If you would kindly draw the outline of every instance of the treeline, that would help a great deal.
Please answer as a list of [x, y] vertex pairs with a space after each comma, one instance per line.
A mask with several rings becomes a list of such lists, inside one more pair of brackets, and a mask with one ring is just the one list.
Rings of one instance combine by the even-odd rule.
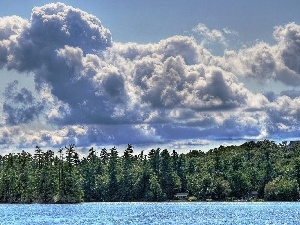
[[17, 154], [11, 153], [0, 157], [0, 203], [72, 203], [98, 201], [156, 201], [173, 200], [176, 193], [181, 192], [188, 192], [190, 196], [199, 200], [231, 200], [251, 197], [248, 193], [257, 193], [254, 197], [267, 200], [288, 201], [298, 200], [299, 196], [300, 174], [300, 145], [288, 145], [286, 141], [278, 144], [268, 140], [254, 142], [247, 142], [239, 146], [232, 146], [215, 148], [205, 153], [199, 150], [192, 150], [185, 154], [179, 154], [175, 151], [170, 152], [165, 149], [152, 149], [146, 156], [142, 151], [139, 155], [134, 154], [132, 145], [128, 145], [126, 149], [120, 153], [115, 147], [108, 150], [104, 148], [98, 152], [93, 148], [89, 149], [88, 157], [80, 158], [73, 144], [60, 149], [56, 153], [50, 150], [44, 151], [37, 146], [33, 155], [24, 151]]

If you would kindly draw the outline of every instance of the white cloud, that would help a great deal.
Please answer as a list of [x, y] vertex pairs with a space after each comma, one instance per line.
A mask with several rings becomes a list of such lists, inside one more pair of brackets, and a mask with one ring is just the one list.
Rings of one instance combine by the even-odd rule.
[[210, 141], [206, 140], [196, 139], [187, 139], [185, 140], [175, 141], [168, 144], [168, 147], [171, 149], [175, 149], [180, 150], [180, 149], [184, 150], [189, 149], [198, 149], [204, 146], [206, 146], [210, 144]]
[[252, 78], [262, 83], [264, 83], [270, 80], [280, 81], [289, 86], [300, 86], [300, 47], [299, 43], [300, 39], [300, 26], [294, 23], [290, 23], [284, 26], [276, 26], [273, 34], [277, 44], [272, 45], [262, 42], [257, 43], [253, 46], [243, 48], [237, 51], [229, 51], [225, 52], [224, 57], [220, 59], [220, 66], [225, 69], [233, 72], [238, 75]]
[[[0, 128], [0, 145], [9, 146], [15, 143], [20, 146], [49, 145], [57, 146], [69, 143], [80, 145], [111, 143], [121, 144], [132, 143], [174, 143], [179, 146], [201, 145], [201, 140], [216, 139], [241, 139], [246, 138], [255, 139], [264, 138], [284, 130], [292, 134], [298, 130], [300, 93], [282, 93], [279, 97], [274, 94], [252, 93], [237, 78], [243, 76], [258, 80], [262, 83], [271, 80], [281, 81], [289, 85], [295, 86], [300, 84], [299, 71], [295, 66], [298, 59], [299, 26], [294, 23], [275, 28], [274, 35], [277, 41], [274, 46], [261, 42], [249, 47], [245, 47], [236, 51], [226, 51], [224, 56], [215, 56], [194, 38], [185, 36], [174, 36], [156, 43], [145, 44], [129, 43], [112, 43], [110, 31], [103, 27], [99, 19], [87, 13], [61, 3], [53, 3], [33, 9], [31, 20], [27, 21], [17, 17], [0, 18], [0, 66], [34, 75], [36, 93], [12, 85], [8, 87], [3, 103], [3, 111], [6, 121]], [[205, 25], [199, 24], [194, 30], [207, 38], [225, 44], [225, 35], [237, 35], [228, 29], [221, 31], [208, 29]], [[43, 128], [39, 130], [32, 124], [38, 120]]]
[[29, 23], [25, 20], [17, 16], [12, 16], [10, 17], [0, 17], [0, 70], [4, 66], [6, 65], [9, 60], [9, 53], [11, 46], [13, 46], [16, 41], [16, 39], [29, 25]]
[[222, 44], [226, 45], [226, 37], [225, 39], [224, 33], [227, 34], [231, 34], [232, 32], [228, 29], [224, 29], [223, 32], [219, 30], [215, 29], [210, 29], [205, 25], [201, 23], [200, 23], [192, 30], [199, 35], [204, 38], [204, 42], [206, 41], [211, 42], [209, 41], [218, 42]]
[[225, 60], [228, 66], [228, 69], [234, 73], [239, 75], [257, 79], [261, 82], [263, 82], [269, 79], [273, 79], [276, 75], [276, 69], [278, 61], [276, 57], [276, 49], [273, 47], [265, 43], [259, 43], [249, 48], [242, 49], [237, 52], [229, 52], [225, 53]]
[[280, 52], [280, 56], [281, 56], [285, 66], [299, 74], [300, 72], [300, 40], [300, 26], [295, 23], [289, 23], [288, 25], [275, 27], [274, 36], [278, 43], [278, 48]]

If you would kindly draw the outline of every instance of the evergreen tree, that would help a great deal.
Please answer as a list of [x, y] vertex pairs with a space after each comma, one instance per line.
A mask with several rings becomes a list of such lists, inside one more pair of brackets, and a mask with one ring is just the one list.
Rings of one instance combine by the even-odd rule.
[[33, 198], [32, 193], [33, 195], [34, 190], [33, 189], [34, 185], [33, 184], [33, 177], [32, 170], [33, 172], [32, 163], [32, 158], [31, 154], [28, 153], [23, 150], [19, 155], [18, 153], [18, 172], [19, 176], [18, 181], [18, 188], [20, 195], [20, 197], [19, 202], [24, 203], [31, 203]]
[[160, 164], [161, 172], [161, 187], [163, 191], [166, 195], [168, 199], [172, 199], [174, 197], [175, 193], [179, 191], [181, 188], [181, 186], [180, 179], [176, 173], [172, 170], [171, 161], [170, 155], [167, 149], [164, 149], [161, 153], [161, 166]]
[[35, 184], [33, 192], [34, 193], [33, 200], [34, 202], [43, 203], [53, 203], [55, 202], [55, 198], [54, 198], [58, 191], [58, 183], [56, 171], [53, 162], [54, 164], [54, 154], [55, 153], [50, 150], [44, 153], [43, 152], [39, 147], [37, 147], [36, 152], [37, 152], [35, 156], [36, 163], [35, 164], [36, 166], [34, 176], [34, 184]]
[[97, 184], [97, 178], [103, 171], [103, 167], [101, 161], [101, 159], [97, 156], [96, 152], [92, 146], [89, 151], [89, 155], [81, 161], [80, 168], [80, 173], [82, 174], [83, 178], [84, 199], [84, 201], [89, 201], [87, 202], [94, 201], [101, 201], [102, 197], [98, 189]]
[[230, 197], [234, 199], [247, 197], [249, 192], [258, 191], [259, 197], [268, 200], [283, 200], [294, 201], [299, 199], [300, 167], [300, 146], [290, 147], [285, 141], [277, 145], [271, 141], [262, 141], [246, 143], [240, 146], [221, 146], [205, 153], [194, 149], [186, 154], [179, 154], [174, 150], [170, 156], [169, 150], [152, 149], [147, 156], [142, 152], [137, 155], [133, 155], [133, 146], [129, 144], [120, 158], [115, 147], [108, 152], [104, 147], [98, 156], [95, 149], [91, 148], [86, 158], [81, 159], [73, 144], [59, 149], [57, 154], [50, 150], [44, 151], [37, 145], [32, 155], [24, 151], [17, 154], [0, 155], [0, 203], [75, 203], [83, 201], [160, 201], [173, 199], [176, 192], [186, 192], [200, 200], [212, 199], [220, 201]]
[[149, 184], [149, 189], [146, 194], [146, 200], [151, 201], [161, 201], [166, 200], [167, 196], [166, 195], [162, 190], [160, 183], [159, 183], [157, 175], [154, 173], [150, 175], [150, 181], [149, 179], [150, 186]]
[[154, 173], [158, 175], [160, 171], [160, 150], [162, 149], [158, 148], [156, 150], [152, 149], [150, 151], [148, 155], [149, 159], [149, 162], [151, 166], [151, 168], [154, 172]]
[[134, 196], [134, 185], [133, 166], [133, 157], [132, 152], [133, 154], [133, 149], [132, 145], [128, 144], [128, 146], [124, 153], [122, 161], [122, 174], [120, 180], [120, 184], [119, 197], [121, 201], [132, 201]]
[[118, 201], [119, 199], [119, 192], [117, 175], [118, 173], [118, 153], [116, 148], [114, 147], [110, 149], [109, 159], [108, 168], [108, 193], [107, 191], [108, 196], [106, 196], [105, 200], [112, 201]]
[[134, 186], [135, 199], [140, 201], [149, 200], [148, 198], [150, 198], [151, 194], [149, 193], [150, 189], [150, 178], [153, 173], [152, 169], [150, 167], [149, 163], [145, 158], [141, 157], [141, 163], [140, 163], [136, 172], [138, 174], [137, 179]]
[[[82, 181], [82, 177], [77, 167], [77, 155], [75, 149], [75, 145], [71, 144], [67, 147], [65, 147], [66, 155], [66, 161], [61, 160], [60, 165], [60, 173], [61, 179], [59, 189], [59, 193], [58, 197], [57, 202], [64, 203], [77, 203], [82, 201], [83, 199]], [[62, 149], [60, 149], [60, 156], [62, 160], [63, 158]]]

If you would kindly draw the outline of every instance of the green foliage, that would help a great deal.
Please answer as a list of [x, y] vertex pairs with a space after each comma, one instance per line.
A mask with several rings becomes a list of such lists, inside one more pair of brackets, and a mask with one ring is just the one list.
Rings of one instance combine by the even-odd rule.
[[232, 191], [231, 194], [236, 197], [240, 198], [247, 195], [247, 194], [251, 189], [250, 179], [249, 178], [246, 173], [244, 173], [241, 171], [233, 171], [229, 179], [230, 185]]
[[266, 184], [265, 189], [265, 194], [264, 196], [265, 200], [276, 201], [296, 201], [299, 197], [299, 186], [296, 180], [295, 179], [291, 180], [284, 177], [280, 177]]
[[151, 201], [162, 201], [166, 199], [166, 194], [164, 193], [158, 180], [158, 178], [156, 174], [151, 174], [150, 179], [150, 184], [149, 189], [146, 194], [146, 200]]
[[171, 153], [166, 149], [162, 150], [159, 148], [150, 150], [147, 156], [143, 151], [139, 155], [134, 154], [133, 145], [128, 145], [121, 156], [115, 147], [108, 150], [104, 148], [98, 153], [94, 148], [90, 149], [86, 157], [80, 158], [73, 144], [59, 149], [57, 153], [50, 150], [44, 151], [37, 145], [33, 155], [24, 151], [17, 154], [11, 153], [0, 157], [0, 203], [72, 203], [98, 201], [156, 201], [173, 200], [176, 193], [187, 192], [196, 199], [203, 201], [210, 199], [216, 201], [222, 201], [230, 199], [249, 198], [250, 193], [259, 193], [255, 198], [280, 201], [295, 201], [299, 199], [300, 172], [300, 146], [290, 146], [285, 142], [278, 144], [267, 140], [255, 142], [247, 142], [239, 146], [221, 146], [205, 153], [199, 150], [193, 150], [185, 154], [178, 154], [174, 149]]
[[115, 147], [113, 147], [110, 151], [109, 157], [108, 170], [108, 178], [109, 176], [108, 183], [108, 192], [106, 197], [105, 195], [105, 200], [116, 201], [118, 201], [119, 196], [118, 195], [119, 187], [119, 183], [117, 178], [118, 172], [118, 153]]
[[212, 199], [219, 200], [224, 200], [230, 194], [231, 190], [230, 185], [229, 187], [229, 182], [221, 178], [216, 178], [213, 183], [211, 187], [211, 195]]

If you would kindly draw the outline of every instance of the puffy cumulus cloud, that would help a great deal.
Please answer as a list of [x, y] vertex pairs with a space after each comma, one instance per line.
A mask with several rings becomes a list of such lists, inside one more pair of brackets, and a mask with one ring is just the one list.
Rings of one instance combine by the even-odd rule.
[[12, 43], [9, 47], [9, 58], [7, 67], [10, 69], [16, 69], [20, 71], [31, 71], [37, 69], [48, 60], [49, 61], [55, 61], [56, 54], [56, 50], [62, 48], [66, 45], [80, 48], [84, 54], [88, 53], [101, 51], [107, 47], [111, 46], [111, 35], [108, 29], [104, 28], [98, 18], [80, 10], [66, 5], [62, 3], [53, 3], [40, 7], [35, 7], [32, 11], [31, 18], [28, 25], [27, 25], [17, 38], [16, 42]]
[[21, 125], [19, 126], [4, 126], [0, 127], [0, 146], [3, 148], [31, 148], [35, 145], [59, 147], [68, 143], [80, 143], [80, 139], [83, 139], [87, 131], [81, 126], [72, 126], [62, 127], [61, 129], [55, 130], [39, 128], [38, 129], [33, 126], [29, 127], [30, 126]]
[[[256, 111], [260, 116], [260, 121], [264, 121], [260, 124], [264, 124], [264, 128], [262, 134], [265, 134], [264, 137], [270, 137], [278, 139], [284, 139], [297, 138], [298, 136], [300, 116], [300, 106], [299, 108], [300, 100], [300, 94], [298, 90], [285, 90], [278, 94], [273, 92], [264, 93], [265, 98], [267, 98], [267, 101], [264, 101], [264, 106], [260, 111]], [[255, 121], [250, 122], [254, 123]]]
[[134, 125], [135, 126], [127, 125], [118, 125], [114, 126], [100, 125], [74, 125], [62, 126], [58, 129], [57, 127], [53, 128], [46, 125], [37, 127], [33, 124], [27, 125], [22, 124], [17, 126], [0, 126], [0, 149], [18, 149], [23, 148], [30, 149], [37, 145], [44, 147], [49, 147], [49, 146], [58, 148], [71, 143], [75, 144], [79, 149], [91, 146], [100, 146], [104, 147], [110, 145], [125, 145], [133, 142], [137, 145], [155, 143], [162, 144], [164, 140], [156, 134], [155, 129], [146, 124]]
[[15, 125], [30, 122], [37, 118], [43, 109], [44, 108], [42, 102], [38, 102], [35, 98], [31, 91], [25, 88], [18, 90], [17, 86], [19, 81], [15, 81], [7, 85], [4, 95], [5, 97], [5, 101], [3, 105], [3, 112], [6, 116], [6, 123], [9, 125]]
[[[238, 107], [246, 107], [248, 100], [254, 96], [240, 83], [232, 73], [228, 72], [217, 66], [214, 66], [215, 61], [212, 55], [202, 46], [197, 44], [194, 38], [190, 37], [174, 36], [174, 37], [163, 40], [156, 44], [140, 45], [133, 43], [123, 44], [119, 43], [115, 44], [104, 53], [104, 60], [110, 66], [103, 66], [101, 72], [94, 76], [96, 83], [101, 84], [104, 77], [102, 73], [106, 71], [113, 71], [113, 74], [118, 74], [120, 84], [124, 82], [126, 92], [128, 96], [127, 101], [129, 107], [140, 113], [132, 121], [158, 123], [185, 120], [197, 111], [221, 109], [230, 109]], [[115, 89], [119, 86], [115, 84]]]
[[173, 36], [157, 43], [145, 44], [143, 45], [135, 43], [114, 43], [112, 47], [108, 50], [106, 56], [106, 60], [120, 60], [119, 56], [127, 60], [131, 60], [136, 61], [146, 58], [156, 59], [160, 61], [164, 61], [168, 58], [172, 56], [181, 56], [184, 60], [187, 65], [191, 65], [199, 63], [209, 63], [212, 57], [211, 53], [201, 45], [197, 44], [195, 38], [187, 36]]
[[172, 58], [167, 59], [158, 71], [147, 79], [144, 77], [145, 86], [144, 91], [141, 96], [143, 101], [150, 103], [154, 107], [174, 108], [174, 107], [194, 109], [195, 110], [209, 110], [217, 108], [232, 108], [240, 106], [247, 102], [248, 94], [241, 84], [239, 84], [232, 74], [226, 72], [214, 67], [199, 66], [189, 67], [185, 65], [181, 57]]
[[300, 85], [300, 30], [300, 26], [295, 23], [289, 23], [288, 25], [275, 27], [275, 30], [273, 34], [275, 38], [278, 43], [277, 48], [278, 48], [279, 56], [283, 64], [282, 72], [278, 74], [278, 79], [283, 82], [289, 85], [296, 86]]
[[300, 26], [295, 23], [289, 23], [288, 25], [275, 27], [274, 36], [277, 41], [279, 46], [280, 54], [284, 63], [289, 69], [294, 71], [298, 73], [299, 75], [300, 71]]
[[[0, 23], [0, 66], [23, 72], [30, 72], [34, 77], [36, 94], [25, 88], [17, 88], [17, 83], [12, 83], [6, 90], [2, 110], [6, 119], [0, 127], [0, 145], [9, 146], [15, 143], [20, 146], [57, 146], [73, 143], [80, 146], [112, 144], [176, 143], [181, 146], [198, 146], [202, 143], [194, 140], [223, 139], [254, 139], [265, 138], [279, 130], [296, 129], [299, 120], [297, 107], [299, 95], [295, 93], [272, 94], [252, 93], [239, 81], [238, 76], [245, 76], [261, 80], [276, 79], [292, 85], [292, 78], [297, 83], [298, 70], [286, 62], [287, 52], [297, 51], [280, 39], [284, 37], [297, 43], [297, 35], [288, 35], [288, 25], [298, 29], [294, 23], [275, 29], [277, 44], [272, 46], [265, 43], [261, 43], [235, 51], [225, 52], [224, 56], [215, 56], [193, 37], [183, 36], [175, 36], [151, 44], [123, 43], [112, 43], [110, 32], [101, 23], [99, 19], [87, 13], [61, 3], [54, 3], [33, 9], [30, 22], [17, 17], [1, 18]], [[218, 31], [211, 30], [200, 24], [197, 29], [213, 40], [225, 41], [225, 35], [232, 35], [229, 30]]]
[[187, 65], [197, 64], [200, 60], [204, 62], [204, 58], [208, 56], [208, 55], [207, 51], [206, 54], [204, 48], [199, 47], [194, 39], [194, 38], [187, 37], [181, 36], [175, 36], [162, 41], [160, 41], [160, 42], [157, 47], [158, 47], [158, 53], [162, 54], [163, 56], [163, 60], [165, 60], [170, 57], [173, 56], [178, 56], [178, 55], [182, 57]]
[[286, 24], [288, 25], [275, 27], [273, 35], [276, 41], [275, 45], [270, 45], [261, 41], [253, 46], [245, 47], [237, 51], [226, 51], [222, 59], [220, 58], [220, 65], [221, 67], [238, 75], [256, 79], [260, 82], [265, 82], [271, 80], [271, 79], [282, 82], [287, 85], [294, 86], [300, 86], [300, 47], [299, 43], [300, 39], [300, 26], [295, 23]]
[[[214, 66], [215, 62], [212, 55], [204, 48], [196, 43], [195, 39], [191, 37], [186, 37], [176, 36], [151, 45], [140, 45], [132, 43], [114, 46], [110, 49], [108, 54], [105, 59], [122, 71], [128, 72], [127, 79], [134, 82], [135, 89], [135, 93], [138, 93], [145, 105], [150, 105], [155, 108], [172, 108], [177, 107], [190, 108], [209, 109], [216, 106], [225, 107], [229, 105], [237, 106], [242, 105], [246, 102], [250, 93], [240, 84], [232, 73], [227, 72], [218, 66]], [[132, 85], [131, 82], [128, 86]]]
[[[155, 72], [151, 74], [148, 78], [144, 77], [143, 80], [143, 87], [141, 90], [141, 97], [142, 101], [148, 103], [153, 107], [165, 107], [170, 108], [175, 107], [180, 104], [181, 99], [180, 92], [184, 88], [182, 87], [184, 80], [184, 72], [183, 59], [180, 57], [176, 58], [170, 57], [166, 61], [155, 68]], [[139, 78], [144, 75], [136, 74]]]
[[[91, 66], [85, 64], [91, 63], [91, 58], [89, 54], [99, 53], [104, 50], [112, 44], [110, 31], [103, 27], [99, 19], [87, 13], [75, 8], [59, 3], [53, 3], [41, 7], [37, 7], [33, 9], [30, 21], [20, 23], [20, 18], [11, 17], [3, 19], [1, 24], [4, 24], [1, 30], [1, 37], [6, 38], [0, 48], [1, 56], [1, 63], [6, 65], [7, 69], [13, 69], [23, 72], [33, 72], [35, 76], [36, 87], [38, 91], [43, 92], [43, 88], [47, 86], [53, 96], [59, 101], [63, 102], [66, 106], [60, 108], [60, 113], [69, 116], [59, 123], [71, 123], [82, 122], [82, 120], [90, 111], [91, 119], [104, 121], [114, 107], [110, 104], [108, 99], [102, 99], [98, 96], [99, 90], [93, 89], [92, 81], [91, 77], [82, 76], [83, 70]], [[106, 96], [113, 95], [115, 86], [108, 81], [113, 79], [110, 77], [104, 85], [107, 91]], [[10, 116], [13, 111], [12, 105], [5, 104], [4, 109]], [[98, 116], [99, 111], [106, 112], [104, 117]], [[93, 106], [98, 106], [94, 110], [90, 110]], [[16, 116], [14, 123], [22, 120], [17, 120]], [[120, 82], [118, 87], [123, 86]], [[8, 42], [6, 39], [13, 40]], [[52, 119], [56, 117], [51, 116]]]
[[18, 35], [23, 32], [24, 28], [28, 27], [29, 23], [27, 21], [20, 17], [16, 16], [10, 16], [6, 17], [1, 17], [0, 20], [0, 40], [7, 40], [14, 39], [12, 38], [16, 35]]
[[227, 63], [227, 69], [232, 71], [233, 73], [248, 77], [257, 79], [261, 82], [265, 82], [265, 81], [270, 79], [274, 79], [276, 75], [277, 65], [278, 60], [276, 56], [276, 49], [268, 44], [261, 42], [249, 48], [242, 49], [237, 52], [231, 51], [227, 51], [224, 56], [224, 58]]
[[271, 135], [283, 138], [287, 136], [292, 136], [296, 137], [299, 130], [300, 112], [300, 106], [299, 108], [300, 100], [300, 95], [291, 97], [284, 94], [281, 94], [271, 102], [267, 105], [267, 109], [266, 111], [270, 120], [268, 128]]
[[0, 17], [0, 68], [7, 64], [9, 52], [10, 46], [17, 40], [15, 40], [29, 25], [29, 23], [25, 20], [17, 16], [13, 16], [9, 17]]
[[[67, 106], [68, 111], [63, 114], [69, 115], [68, 120], [59, 122], [66, 123], [72, 123], [81, 122], [85, 116], [91, 115], [91, 119], [104, 121], [114, 108], [109, 102], [111, 95], [116, 101], [120, 101], [116, 93], [123, 86], [121, 76], [117, 77], [116, 74], [109, 74], [100, 85], [93, 87], [94, 82], [91, 76], [83, 75], [85, 69], [90, 68], [91, 58], [90, 54], [100, 53], [112, 44], [110, 31], [103, 27], [99, 19], [87, 13], [75, 8], [59, 3], [53, 3], [41, 7], [37, 7], [33, 9], [29, 24], [25, 24], [22, 31], [16, 36], [14, 41], [6, 48], [7, 58], [8, 59], [6, 65], [8, 69], [13, 69], [23, 72], [34, 72], [37, 90], [42, 91], [43, 86], [48, 86], [51, 93], [60, 101], [64, 102]], [[98, 94], [103, 91], [98, 89], [103, 86], [106, 92]], [[102, 68], [97, 68], [94, 72], [99, 72]], [[13, 17], [10, 23], [17, 22]], [[123, 92], [118, 96], [127, 96]], [[90, 110], [93, 106], [98, 106], [94, 110]], [[105, 115], [101, 117], [100, 110]]]
[[43, 82], [50, 86], [51, 93], [60, 101], [67, 104], [65, 115], [67, 115], [58, 122], [63, 124], [78, 123], [96, 124], [111, 123], [118, 123], [123, 122], [124, 112], [128, 107], [129, 102], [126, 90], [126, 82], [128, 82], [124, 74], [114, 65], [101, 61], [99, 57], [95, 55], [88, 54], [84, 56], [82, 50], [77, 47], [65, 46], [64, 48], [57, 50], [57, 59], [56, 64], [47, 69], [42, 68], [38, 82], [42, 86]]

